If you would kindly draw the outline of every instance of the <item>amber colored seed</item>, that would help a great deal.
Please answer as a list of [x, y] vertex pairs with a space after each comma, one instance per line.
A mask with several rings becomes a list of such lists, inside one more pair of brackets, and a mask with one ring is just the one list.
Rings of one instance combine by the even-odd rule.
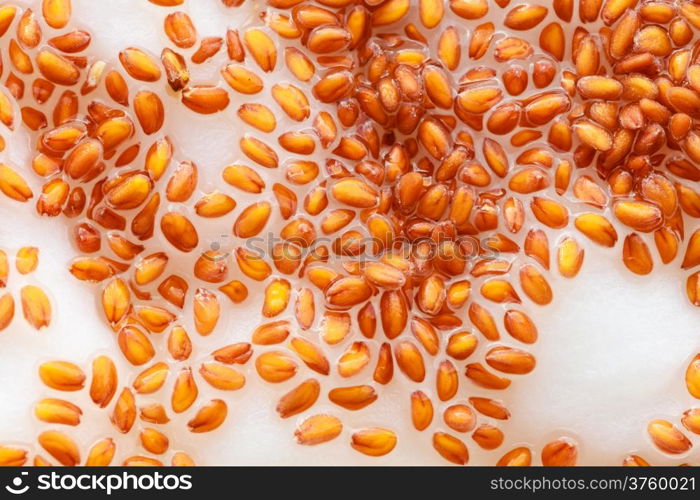
[[63, 432], [50, 430], [42, 432], [37, 439], [40, 445], [54, 458], [60, 463], [65, 466], [77, 466], [80, 462], [80, 455], [78, 447], [74, 440]]
[[135, 326], [128, 325], [121, 328], [118, 333], [118, 343], [121, 350], [124, 355], [129, 362], [136, 366], [144, 364], [152, 359], [155, 354], [154, 347], [146, 334]]
[[218, 112], [226, 108], [230, 101], [228, 93], [220, 87], [208, 85], [196, 85], [182, 90], [182, 101], [185, 106], [194, 111], [201, 114], [210, 114]]
[[531, 452], [528, 448], [524, 447], [518, 447], [508, 452], [500, 458], [496, 465], [499, 466], [524, 466], [526, 467], [531, 465]]
[[290, 346], [294, 351], [307, 366], [313, 370], [327, 376], [330, 371], [330, 365], [322, 350], [317, 346], [311, 342], [300, 337], [294, 337], [290, 342]]
[[647, 429], [649, 435], [656, 446], [663, 451], [672, 454], [679, 454], [687, 451], [693, 446], [688, 438], [670, 422], [662, 419], [657, 419], [649, 422]]
[[34, 68], [29, 55], [21, 49], [20, 45], [12, 38], [9, 45], [9, 57], [17, 71], [26, 74], [31, 74]]
[[128, 433], [134, 425], [136, 417], [136, 406], [133, 394], [128, 388], [124, 388], [121, 393], [116, 402], [112, 413], [111, 420], [119, 432], [124, 433]]
[[433, 417], [433, 407], [432, 403], [427, 395], [421, 391], [416, 391], [411, 394], [411, 412], [412, 422], [415, 428], [420, 431], [424, 430], [431, 424]]
[[351, 446], [356, 450], [366, 455], [375, 457], [385, 455], [391, 452], [396, 445], [398, 440], [396, 435], [392, 430], [381, 428], [368, 428], [354, 432], [351, 438]]
[[195, 466], [196, 464], [190, 456], [183, 452], [176, 452], [172, 457], [171, 461], [171, 465], [175, 467], [183, 467], [187, 466], [188, 467]]
[[135, 282], [139, 285], [145, 285], [157, 279], [164, 271], [169, 259], [166, 253], [158, 252], [140, 259], [142, 260], [136, 265], [134, 276]]
[[628, 269], [636, 274], [645, 275], [650, 273], [653, 268], [653, 261], [648, 247], [641, 237], [635, 233], [631, 233], [625, 239], [623, 249], [623, 262]]
[[278, 168], [279, 160], [277, 153], [268, 145], [264, 142], [247, 134], [240, 139], [239, 144], [241, 151], [250, 159], [260, 165], [267, 168]]
[[171, 397], [171, 405], [173, 410], [177, 413], [181, 413], [188, 409], [194, 402], [198, 395], [198, 389], [190, 368], [186, 367], [181, 370], [176, 378]]
[[140, 91], [135, 95], [133, 104], [135, 113], [144, 132], [148, 135], [155, 133], [162, 127], [164, 120], [164, 110], [162, 102], [158, 95], [149, 91]]
[[624, 224], [640, 232], [650, 232], [657, 228], [661, 223], [663, 219], [663, 214], [659, 208], [649, 203], [638, 201], [620, 201], [615, 204], [614, 209], [615, 216]]
[[421, 382], [425, 377], [425, 367], [423, 357], [417, 347], [411, 341], [402, 341], [395, 345], [394, 349], [394, 353], [398, 365], [402, 372], [410, 379], [416, 382]]
[[93, 445], [90, 449], [85, 464], [87, 466], [93, 467], [110, 465], [116, 450], [116, 446], [114, 442], [111, 438], [104, 438]]
[[373, 403], [378, 397], [373, 387], [368, 385], [358, 385], [360, 386], [340, 387], [332, 389], [328, 394], [329, 400], [338, 405], [349, 410], [359, 410]]
[[0, 466], [20, 466], [24, 464], [26, 460], [27, 452], [26, 450], [5, 445], [0, 445]]
[[247, 49], [256, 62], [263, 71], [268, 72], [272, 71], [276, 67], [277, 50], [274, 42], [265, 32], [260, 29], [254, 28], [246, 31], [243, 38]]
[[104, 81], [106, 90], [111, 98], [116, 102], [125, 106], [128, 105], [128, 99], [129, 91], [127, 83], [119, 72], [115, 70], [110, 70], [106, 75]]
[[578, 456], [578, 446], [572, 441], [564, 438], [550, 442], [543, 447], [541, 455], [542, 465], [547, 466], [575, 466]]
[[146, 428], [141, 430], [139, 437], [141, 444], [146, 451], [155, 454], [161, 454], [166, 452], [169, 446], [169, 439], [161, 432], [152, 428]]
[[584, 251], [573, 238], [567, 237], [562, 240], [558, 246], [557, 258], [558, 268], [561, 275], [568, 278], [576, 277], [582, 265], [584, 257]]
[[445, 423], [452, 429], [458, 432], [467, 432], [473, 429], [476, 423], [476, 417], [470, 407], [464, 404], [455, 404], [457, 405], [452, 405], [445, 409], [443, 416]]
[[191, 432], [198, 433], [210, 432], [219, 427], [225, 420], [228, 412], [228, 408], [225, 402], [220, 399], [213, 399], [208, 403], [201, 407], [193, 418], [187, 422], [188, 427]]
[[256, 370], [261, 377], [265, 380], [272, 383], [278, 383], [287, 380], [295, 375], [298, 368], [297, 363], [285, 353], [280, 351], [269, 351], [257, 356], [255, 364]]
[[21, 247], [16, 254], [15, 264], [17, 269], [20, 274], [28, 274], [36, 270], [39, 262], [39, 249], [36, 247]]
[[162, 387], [169, 373], [168, 364], [161, 362], [159, 362], [141, 372], [134, 380], [132, 384], [135, 391], [140, 394], [149, 394], [157, 391]]
[[449, 434], [442, 432], [437, 432], [433, 434], [433, 446], [438, 453], [446, 460], [458, 465], [466, 465], [469, 459], [468, 447], [459, 439]]
[[280, 415], [281, 418], [287, 418], [305, 411], [311, 407], [317, 400], [320, 393], [320, 385], [316, 379], [308, 379], [297, 386], [289, 392], [281, 397], [277, 405], [276, 410]]
[[608, 219], [601, 215], [592, 213], [578, 215], [575, 221], [575, 227], [590, 239], [603, 246], [608, 247], [613, 247], [617, 240], [618, 236], [615, 229]]
[[20, 292], [23, 315], [32, 327], [38, 330], [49, 326], [51, 322], [52, 310], [50, 302], [44, 291], [40, 288], [34, 285], [27, 285], [21, 288]]
[[235, 90], [240, 93], [248, 95], [259, 93], [263, 88], [263, 82], [261, 78], [246, 68], [242, 66], [234, 64], [229, 64], [222, 69], [221, 73], [227, 83]]
[[90, 388], [90, 396], [93, 402], [102, 408], [107, 406], [116, 392], [118, 380], [116, 368], [111, 359], [106, 356], [102, 355], [94, 359], [92, 365], [92, 378]]
[[35, 406], [34, 411], [35, 415], [38, 419], [48, 423], [52, 423], [76, 426], [80, 423], [80, 419], [83, 411], [77, 406], [65, 400], [50, 398], [40, 400]]
[[13, 319], [15, 310], [14, 299], [10, 293], [6, 293], [0, 297], [0, 331], [4, 330], [9, 326]]
[[140, 49], [134, 47], [130, 47], [123, 50], [119, 53], [119, 59], [127, 73], [135, 79], [148, 82], [152, 82], [156, 81], [160, 78], [161, 74], [160, 68], [153, 58]]
[[195, 292], [193, 305], [194, 311], [195, 326], [198, 333], [204, 336], [209, 335], [215, 328], [218, 322], [220, 315], [220, 305], [217, 296], [209, 290], [202, 288], [198, 288]]
[[169, 39], [177, 46], [181, 48], [191, 48], [195, 44], [197, 36], [195, 28], [189, 16], [185, 12], [177, 11], [166, 15], [164, 22], [164, 30]]
[[314, 445], [323, 443], [331, 440], [337, 437], [341, 432], [343, 428], [341, 421], [337, 417], [327, 414], [317, 414], [309, 417], [299, 423], [294, 433], [298, 443], [304, 445]]
[[686, 386], [690, 394], [695, 398], [700, 399], [700, 355], [696, 355], [689, 364], [685, 374], [685, 378]]
[[4, 163], [0, 163], [0, 191], [10, 198], [21, 202], [25, 202], [32, 198], [33, 194], [26, 182], [19, 173]]

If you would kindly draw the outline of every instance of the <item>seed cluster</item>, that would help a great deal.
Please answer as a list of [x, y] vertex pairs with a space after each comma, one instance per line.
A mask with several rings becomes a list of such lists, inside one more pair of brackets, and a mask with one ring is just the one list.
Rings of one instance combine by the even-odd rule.
[[[297, 380], [275, 405], [281, 418], [299, 417], [294, 436], [301, 445], [316, 445], [341, 436], [343, 410], [359, 411], [372, 405], [396, 376], [412, 382], [409, 419], [418, 433], [429, 429], [434, 449], [449, 463], [467, 464], [469, 440], [484, 450], [498, 450], [505, 438], [500, 423], [512, 417], [500, 397], [516, 377], [532, 372], [537, 360], [527, 349], [539, 336], [528, 308], [550, 304], [554, 295], [547, 276], [553, 266], [563, 278], [575, 278], [584, 262], [584, 250], [571, 231], [550, 244], [551, 231], [571, 228], [602, 247], [615, 247], [619, 238], [614, 220], [629, 229], [622, 244], [622, 263], [635, 274], [648, 275], [654, 267], [651, 244], [664, 265], [683, 253], [682, 269], [700, 265], [700, 229], [691, 235], [683, 252], [684, 217], [700, 217], [699, 169], [700, 65], [695, 30], [700, 28], [700, 5], [688, 0], [556, 0], [540, 4], [493, 0], [268, 0], [257, 24], [202, 38], [179, 0], [147, 0], [164, 8], [163, 29], [169, 43], [158, 56], [140, 47], [127, 46], [111, 64], [90, 54], [91, 32], [70, 28], [71, 0], [42, 0], [36, 10], [0, 5], [0, 35], [6, 39], [8, 75], [0, 96], [0, 121], [11, 131], [20, 123], [34, 134], [31, 168], [0, 164], [0, 191], [20, 204], [35, 198], [26, 176], [44, 179], [35, 207], [40, 217], [65, 217], [78, 253], [68, 269], [77, 280], [98, 284], [102, 313], [124, 358], [137, 371], [119, 376], [114, 361], [103, 354], [92, 360], [89, 396], [121, 433], [138, 432], [141, 451], [123, 459], [124, 465], [158, 465], [171, 447], [163, 428], [170, 413], [191, 415], [186, 427], [195, 434], [215, 430], [225, 422], [229, 406], [223, 398], [200, 401], [198, 383], [223, 391], [238, 391], [247, 383], [242, 367], [250, 361], [261, 380], [274, 384]], [[165, 132], [167, 108], [182, 105], [197, 114], [234, 113], [244, 127], [236, 145], [245, 161], [223, 167], [218, 188], [202, 192], [196, 160], [178, 157], [178, 146]], [[109, 436], [97, 442], [84, 455], [70, 434], [52, 427], [38, 435], [38, 443], [58, 464], [112, 464], [117, 445]], [[261, 314], [265, 319], [244, 342], [226, 344], [220, 321], [248, 298], [257, 281], [263, 285]], [[52, 391], [71, 392], [83, 390], [88, 377], [78, 364], [57, 359], [40, 365], [39, 378]], [[353, 429], [348, 443], [360, 453], [377, 457], [393, 451], [399, 438], [390, 426]], [[35, 417], [53, 426], [79, 426], [83, 410], [64, 398], [48, 397], [35, 404]], [[693, 444], [673, 422], [652, 419], [646, 430], [658, 449], [671, 455], [687, 452]], [[27, 286], [20, 291], [25, 319], [38, 330], [51, 322], [51, 303], [39, 287]], [[574, 439], [561, 436], [541, 449], [542, 465], [576, 465], [579, 449]], [[201, 226], [212, 222], [233, 237], [234, 247], [202, 250]], [[218, 63], [222, 51], [227, 59], [214, 83], [191, 82], [190, 67]], [[533, 460], [530, 447], [516, 447], [493, 461], [500, 465], [529, 465]], [[0, 445], [0, 464], [19, 465], [28, 459], [27, 449]], [[685, 372], [689, 393], [700, 399], [700, 353]], [[20, 274], [36, 268], [38, 249], [23, 248], [15, 259]], [[0, 297], [0, 331], [12, 322], [15, 301], [9, 293]], [[215, 351], [196, 358], [198, 337], [215, 335], [223, 341]], [[700, 409], [688, 409], [679, 422], [693, 434], [700, 433]], [[700, 271], [687, 277], [687, 298], [700, 307]], [[246, 244], [268, 233], [275, 242], [263, 257]], [[339, 411], [325, 414], [311, 410], [319, 398], [327, 398]], [[170, 408], [143, 398], [159, 391], [170, 391]], [[172, 465], [193, 464], [187, 453], [171, 453]], [[0, 252], [0, 288], [5, 286], [9, 264]], [[347, 384], [327, 388], [330, 373], [337, 373]], [[257, 195], [258, 201], [239, 207], [236, 196]], [[629, 454], [624, 465], [648, 465], [642, 457]], [[475, 387], [493, 394], [493, 399], [468, 394]], [[237, 7], [243, 1], [223, 0], [225, 7]], [[299, 125], [280, 133], [281, 122]], [[190, 267], [172, 266], [175, 257]], [[50, 463], [36, 454], [34, 464]]]

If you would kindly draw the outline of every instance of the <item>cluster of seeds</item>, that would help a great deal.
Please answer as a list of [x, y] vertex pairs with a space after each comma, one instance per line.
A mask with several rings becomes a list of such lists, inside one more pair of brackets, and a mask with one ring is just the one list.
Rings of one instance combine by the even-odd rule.
[[[0, 90], [0, 121], [11, 131], [20, 121], [34, 135], [30, 169], [0, 164], [0, 191], [20, 204], [34, 199], [26, 175], [35, 175], [44, 182], [34, 208], [41, 217], [67, 219], [78, 256], [68, 271], [79, 280], [97, 284], [103, 316], [125, 360], [139, 370], [119, 394], [116, 364], [106, 355], [93, 359], [90, 397], [121, 433], [139, 432], [141, 451], [122, 460], [125, 465], [156, 465], [171, 446], [163, 428], [170, 412], [192, 414], [186, 426], [193, 434], [215, 430], [225, 422], [229, 406], [222, 398], [198, 403], [198, 379], [220, 391], [234, 391], [245, 386], [243, 367], [250, 360], [261, 380], [288, 387], [275, 406], [281, 418], [299, 417], [295, 437], [302, 446], [323, 443], [343, 434], [342, 412], [370, 408], [396, 376], [416, 386], [407, 396], [413, 428], [430, 433], [434, 449], [449, 462], [467, 464], [469, 440], [484, 450], [499, 450], [505, 439], [502, 423], [512, 417], [501, 398], [514, 379], [535, 369], [536, 359], [528, 350], [539, 334], [528, 310], [554, 300], [547, 276], [552, 266], [566, 279], [577, 276], [585, 256], [575, 231], [603, 247], [615, 247], [619, 238], [614, 221], [629, 229], [622, 244], [622, 262], [634, 274], [649, 274], [654, 267], [653, 246], [664, 265], [683, 253], [682, 269], [700, 265], [700, 229], [691, 235], [684, 250], [684, 217], [700, 217], [700, 194], [692, 187], [700, 178], [700, 135], [693, 120], [700, 118], [700, 53], [694, 39], [700, 24], [700, 5], [690, 1], [644, 0], [552, 0], [551, 5], [494, 0], [269, 0], [254, 26], [235, 26], [218, 36], [200, 37], [181, 0], [148, 0], [164, 8], [163, 29], [169, 43], [158, 56], [140, 47], [125, 47], [111, 63], [88, 53], [92, 35], [86, 29], [70, 29], [71, 0], [42, 0], [36, 10], [0, 5], [0, 33], [9, 63], [5, 89]], [[167, 108], [180, 105], [197, 114], [231, 113], [244, 127], [237, 139], [242, 161], [223, 167], [217, 189], [200, 191], [197, 160], [185, 158], [165, 131]], [[92, 445], [82, 462], [79, 447], [67, 433], [52, 428], [39, 434], [38, 443], [60, 464], [111, 464], [117, 446], [109, 436]], [[227, 343], [222, 318], [241, 313], [232, 306], [259, 298], [264, 322], [251, 333], [249, 342]], [[41, 364], [39, 377], [50, 390], [80, 391], [87, 377], [80, 367], [65, 360]], [[356, 450], [372, 457], [394, 450], [399, 438], [389, 426], [353, 429], [348, 442]], [[50, 397], [36, 403], [36, 418], [52, 425], [79, 426], [83, 410], [68, 400]], [[686, 453], [693, 444], [671, 421], [653, 420], [646, 430], [657, 448], [668, 454]], [[40, 289], [21, 289], [24, 316], [37, 329], [50, 323], [50, 304]], [[575, 465], [579, 452], [576, 441], [564, 436], [545, 445], [540, 454], [543, 465]], [[534, 451], [524, 445], [498, 455], [497, 465], [530, 465]], [[230, 251], [218, 245], [202, 250], [201, 227], [209, 224], [234, 242]], [[700, 354], [685, 373], [689, 393], [700, 399]], [[23, 464], [28, 458], [26, 449], [0, 446], [0, 464]], [[219, 82], [191, 82], [196, 66], [218, 64]], [[9, 294], [0, 298], [0, 331], [11, 321], [15, 304]], [[700, 409], [689, 409], [680, 420], [687, 430], [700, 434]], [[688, 299], [700, 307], [700, 271], [687, 279]], [[218, 336], [221, 346], [209, 354], [197, 350], [197, 337]], [[170, 390], [170, 408], [138, 397]], [[314, 413], [311, 409], [323, 394], [339, 413]], [[273, 243], [262, 256], [248, 244], [260, 236]], [[31, 270], [32, 249], [22, 249], [17, 268]], [[187, 454], [176, 452], [170, 462], [179, 465], [193, 463]], [[624, 465], [646, 465], [644, 458], [629, 455]], [[0, 285], [4, 286], [7, 258], [0, 258]], [[259, 199], [242, 207], [236, 202], [253, 195]], [[327, 387], [333, 374], [348, 382]], [[550, 243], [553, 231], [571, 230]], [[260, 298], [248, 292], [262, 284]]]
[[[28, 284], [20, 287], [19, 294], [24, 319], [35, 329], [40, 330], [50, 325], [52, 313], [51, 302], [40, 286], [32, 284]], [[22, 247], [17, 252], [15, 258], [15, 270], [22, 275], [29, 275], [39, 266], [39, 249], [35, 247]], [[15, 315], [15, 300], [10, 291], [4, 291], [0, 297], [0, 331], [4, 330], [10, 326]], [[8, 254], [0, 248], [0, 289], [4, 289], [8, 286], [11, 270]]]

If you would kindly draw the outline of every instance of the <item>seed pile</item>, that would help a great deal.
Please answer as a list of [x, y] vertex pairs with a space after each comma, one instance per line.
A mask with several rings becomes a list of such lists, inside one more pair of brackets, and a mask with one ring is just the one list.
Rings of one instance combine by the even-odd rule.
[[[138, 433], [140, 450], [119, 452], [126, 465], [193, 464], [188, 454], [172, 450], [163, 426], [173, 413], [191, 416], [186, 425], [193, 434], [214, 431], [227, 420], [226, 393], [245, 386], [245, 364], [270, 384], [292, 383], [275, 405], [281, 418], [298, 418], [295, 438], [301, 445], [316, 445], [342, 436], [344, 411], [368, 411], [399, 376], [413, 383], [409, 417], [416, 430], [430, 435], [434, 449], [449, 463], [467, 464], [470, 445], [493, 451], [497, 465], [530, 465], [534, 451], [524, 446], [504, 452], [502, 422], [512, 417], [502, 397], [514, 379], [535, 369], [536, 359], [527, 349], [539, 336], [529, 310], [554, 300], [548, 273], [575, 278], [585, 258], [577, 233], [606, 248], [618, 246], [615, 220], [628, 229], [621, 245], [621, 260], [633, 274], [650, 274], [656, 261], [667, 265], [682, 255], [683, 270], [700, 265], [700, 229], [692, 234], [684, 248], [684, 218], [700, 216], [699, 170], [700, 66], [695, 30], [700, 27], [700, 5], [689, 1], [588, 0], [521, 3], [504, 0], [268, 0], [253, 26], [234, 26], [218, 36], [201, 36], [180, 0], [149, 0], [162, 8], [167, 47], [125, 47], [111, 63], [90, 52], [91, 32], [70, 27], [71, 0], [44, 0], [29, 8], [0, 5], [0, 25], [7, 76], [0, 94], [0, 120], [9, 131], [20, 125], [33, 132], [33, 159], [27, 168], [0, 163], [0, 191], [20, 204], [32, 201], [39, 216], [65, 219], [79, 254], [68, 266], [73, 277], [96, 285], [105, 324], [134, 373], [118, 375], [114, 361], [103, 354], [92, 359], [91, 373], [68, 360], [49, 361], [39, 366], [39, 377], [52, 393], [34, 406], [37, 419], [51, 425], [36, 438], [51, 458], [34, 455], [34, 464], [107, 465], [117, 456], [115, 441], [108, 435], [83, 452], [63, 426], [79, 426], [83, 410], [64, 397], [89, 385], [89, 397], [120, 433]], [[199, 187], [197, 159], [179, 158], [178, 145], [164, 133], [169, 108], [182, 105], [195, 114], [235, 114], [243, 127], [236, 146], [245, 160], [222, 168], [218, 188], [205, 192]], [[227, 343], [222, 321], [260, 282], [264, 323], [251, 332], [249, 342]], [[351, 429], [347, 441], [359, 453], [377, 457], [392, 452], [400, 437], [388, 426]], [[672, 421], [654, 420], [648, 423], [648, 435], [662, 453], [686, 453], [693, 444]], [[50, 322], [51, 304], [39, 287], [20, 291], [25, 318], [38, 330]], [[578, 443], [564, 436], [545, 445], [539, 454], [543, 465], [576, 465]], [[206, 221], [232, 237], [233, 248], [207, 247], [198, 230]], [[219, 61], [226, 56], [218, 82], [191, 82], [190, 68]], [[25, 448], [0, 445], [0, 464], [23, 464], [30, 458]], [[689, 393], [700, 399], [700, 354], [685, 372]], [[0, 330], [9, 325], [15, 311], [11, 294], [0, 297]], [[17, 253], [18, 272], [36, 268], [37, 249], [26, 248]], [[700, 434], [700, 409], [688, 409], [679, 421], [691, 433]], [[689, 302], [700, 307], [700, 271], [686, 278]], [[220, 348], [197, 357], [197, 338], [212, 335], [221, 340]], [[263, 256], [252, 250], [248, 243], [261, 236], [273, 243]], [[222, 397], [201, 401], [198, 383], [221, 391]], [[318, 398], [326, 398], [338, 408], [332, 413], [313, 412]], [[170, 408], [143, 398], [160, 391], [169, 393]], [[4, 252], [0, 257], [0, 287], [5, 285], [8, 266]], [[29, 175], [43, 180], [40, 194], [31, 192]], [[629, 454], [624, 465], [647, 465], [644, 458]], [[329, 387], [327, 376], [336, 373], [348, 383]], [[174, 255], [189, 262], [189, 268], [173, 267]], [[259, 200], [244, 206], [235, 199], [258, 195]], [[550, 243], [552, 231], [570, 230]], [[476, 387], [494, 397], [469, 394]], [[226, 8], [243, 2], [222, 0]]]

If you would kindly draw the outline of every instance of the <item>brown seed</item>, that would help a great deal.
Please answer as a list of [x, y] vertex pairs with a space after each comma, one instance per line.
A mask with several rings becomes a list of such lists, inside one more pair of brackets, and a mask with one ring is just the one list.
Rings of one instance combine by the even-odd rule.
[[199, 409], [197, 413], [187, 424], [190, 431], [196, 433], [200, 433], [209, 432], [219, 427], [225, 420], [228, 412], [228, 408], [225, 402], [220, 399], [213, 399]]
[[337, 437], [341, 432], [343, 427], [341, 421], [337, 418], [331, 415], [323, 414], [317, 414], [309, 417], [299, 423], [295, 431], [295, 437], [298, 443], [304, 445], [314, 445], [323, 443], [331, 440]]
[[679, 454], [687, 451], [693, 446], [688, 438], [670, 422], [661, 419], [657, 419], [649, 422], [647, 429], [649, 435], [656, 446], [663, 451], [672, 454]]
[[40, 445], [54, 458], [60, 463], [65, 466], [75, 466], [79, 464], [80, 460], [80, 456], [78, 447], [71, 437], [62, 432], [50, 430], [42, 432], [37, 438]]
[[469, 455], [467, 447], [461, 440], [449, 434], [442, 432], [437, 432], [433, 434], [433, 446], [440, 455], [447, 460], [458, 465], [466, 465], [469, 459]]

